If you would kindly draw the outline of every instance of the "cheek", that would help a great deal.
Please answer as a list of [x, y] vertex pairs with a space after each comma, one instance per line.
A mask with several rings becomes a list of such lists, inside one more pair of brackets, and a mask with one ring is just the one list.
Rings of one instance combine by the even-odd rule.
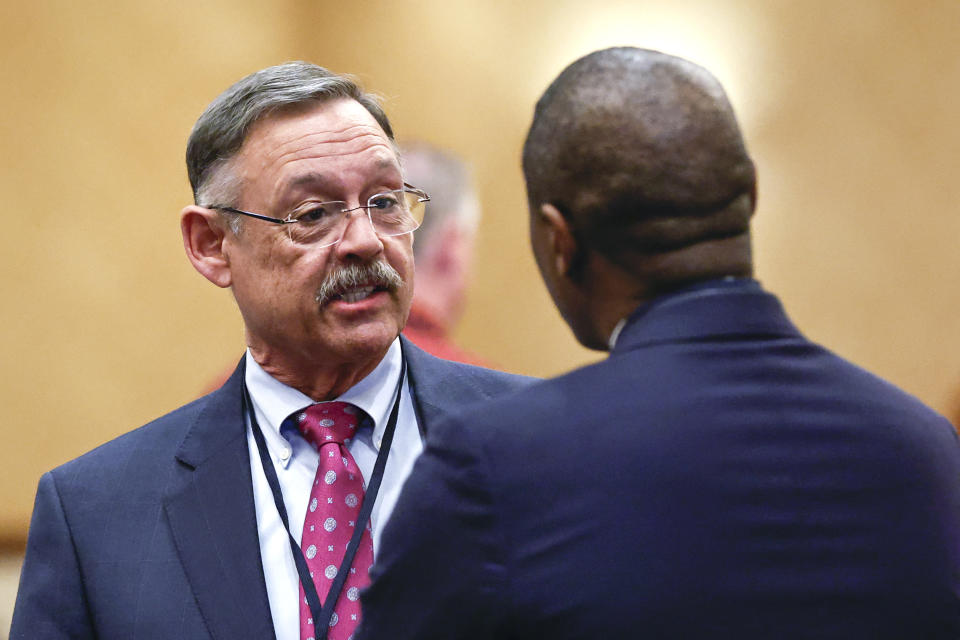
[[323, 277], [325, 260], [325, 255], [316, 254], [289, 246], [281, 246], [276, 243], [263, 243], [260, 251], [246, 256], [241, 266], [242, 274], [238, 289], [242, 289], [244, 295], [255, 299], [265, 306], [276, 309], [298, 306], [303, 298], [312, 298]]
[[399, 274], [406, 284], [406, 289], [412, 289], [415, 269], [414, 264], [412, 245], [412, 236], [396, 238], [391, 239], [391, 244], [385, 247], [385, 256], [388, 262]]

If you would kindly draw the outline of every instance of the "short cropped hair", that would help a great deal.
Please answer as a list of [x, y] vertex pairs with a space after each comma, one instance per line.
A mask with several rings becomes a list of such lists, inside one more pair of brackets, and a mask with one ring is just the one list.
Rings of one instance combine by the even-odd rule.
[[623, 265], [635, 265], [645, 257], [678, 250], [700, 243], [749, 233], [749, 220], [754, 208], [755, 174], [731, 106], [719, 82], [705, 69], [685, 60], [655, 51], [626, 47], [596, 51], [572, 63], [554, 80], [536, 105], [533, 122], [523, 148], [523, 165], [531, 211], [550, 202], [569, 220], [574, 232], [594, 250]]
[[276, 111], [311, 102], [322, 102], [339, 98], [351, 98], [361, 104], [373, 117], [393, 142], [394, 136], [390, 123], [376, 96], [367, 93], [349, 76], [339, 75], [312, 63], [294, 61], [266, 68], [249, 75], [234, 84], [214, 99], [198, 119], [189, 137], [186, 153], [187, 169], [196, 204], [203, 206], [215, 204], [234, 204], [229, 201], [237, 197], [236, 177], [229, 172], [220, 171], [241, 148], [252, 125], [260, 119]]

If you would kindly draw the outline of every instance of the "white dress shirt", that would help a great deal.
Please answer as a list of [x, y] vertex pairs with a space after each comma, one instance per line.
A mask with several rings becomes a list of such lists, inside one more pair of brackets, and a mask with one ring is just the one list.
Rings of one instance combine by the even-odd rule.
[[[314, 403], [308, 396], [276, 380], [258, 365], [248, 350], [246, 356], [246, 382], [255, 412], [278, 477], [293, 536], [299, 542], [318, 461], [318, 454], [294, 427], [279, 430], [285, 417]], [[259, 454], [248, 418], [247, 435], [261, 554], [268, 597], [277, 640], [299, 640], [299, 579], [287, 537], [262, 467]], [[395, 392], [401, 369], [401, 349], [399, 337], [391, 346], [383, 359], [373, 371], [337, 399], [360, 407], [373, 419], [373, 428], [362, 425], [348, 446], [363, 475], [365, 487], [372, 473], [383, 435], [395, 398]], [[410, 394], [408, 376], [403, 384], [399, 415], [382, 482], [371, 515], [372, 539], [376, 555], [383, 529], [394, 507], [402, 487], [423, 447]]]

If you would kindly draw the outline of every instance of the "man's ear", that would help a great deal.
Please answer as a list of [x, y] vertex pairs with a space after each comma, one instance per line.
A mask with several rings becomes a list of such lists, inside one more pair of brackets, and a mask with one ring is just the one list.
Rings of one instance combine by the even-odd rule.
[[188, 258], [196, 270], [217, 286], [224, 288], [229, 287], [232, 283], [229, 260], [224, 252], [223, 241], [227, 231], [225, 221], [214, 210], [190, 204], [181, 211], [181, 230], [185, 250]]
[[567, 220], [554, 205], [547, 203], [541, 205], [538, 214], [545, 225], [545, 229], [548, 247], [551, 252], [557, 274], [566, 277], [572, 277], [572, 272], [578, 249], [577, 241]]

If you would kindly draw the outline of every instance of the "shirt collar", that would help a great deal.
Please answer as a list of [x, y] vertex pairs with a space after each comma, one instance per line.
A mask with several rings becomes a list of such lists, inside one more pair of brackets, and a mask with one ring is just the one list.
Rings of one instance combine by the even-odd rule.
[[608, 339], [609, 350], [612, 351], [621, 332], [625, 326], [627, 321], [627, 316], [619, 320], [615, 326]]
[[[336, 399], [340, 401], [348, 402], [364, 410], [374, 423], [373, 442], [378, 449], [392, 406], [401, 369], [401, 345], [397, 337], [373, 371]], [[252, 401], [268, 423], [263, 427], [279, 434], [283, 420], [291, 414], [312, 404], [313, 400], [301, 392], [277, 380], [264, 370], [255, 360], [248, 349], [246, 355], [246, 370], [245, 379]]]

